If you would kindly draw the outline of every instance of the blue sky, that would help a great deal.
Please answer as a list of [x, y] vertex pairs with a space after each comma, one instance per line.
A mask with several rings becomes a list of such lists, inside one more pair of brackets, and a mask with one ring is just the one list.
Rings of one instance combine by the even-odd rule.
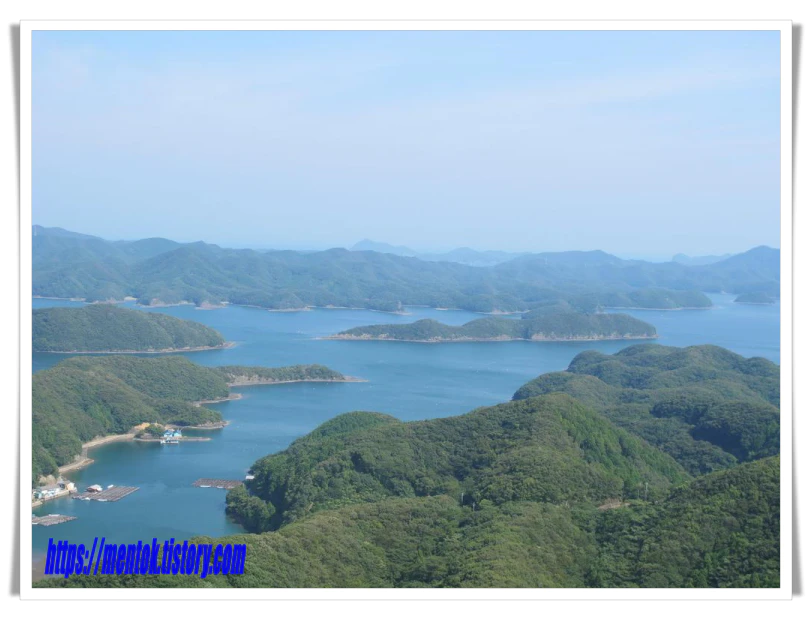
[[55, 32], [33, 35], [33, 222], [118, 239], [164, 236], [182, 241], [204, 240], [231, 246], [318, 248], [349, 245], [365, 237], [432, 251], [466, 245], [480, 249], [540, 251], [601, 249], [630, 257], [737, 252], [759, 244], [779, 246], [779, 32]]

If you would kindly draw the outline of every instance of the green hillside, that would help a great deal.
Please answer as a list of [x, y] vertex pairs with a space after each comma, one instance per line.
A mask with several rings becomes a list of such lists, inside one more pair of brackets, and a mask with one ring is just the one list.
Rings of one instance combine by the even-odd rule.
[[691, 291], [648, 288], [626, 292], [606, 291], [577, 296], [570, 299], [570, 303], [574, 306], [585, 311], [592, 311], [597, 308], [637, 308], [660, 309], [711, 308], [713, 304], [707, 296], [698, 291]]
[[230, 366], [219, 368], [210, 368], [194, 364], [184, 357], [165, 357], [105, 356], [101, 357], [74, 357], [33, 375], [33, 452], [32, 475], [35, 483], [41, 475], [56, 473], [58, 467], [70, 463], [81, 451], [82, 444], [98, 436], [125, 433], [134, 426], [146, 422], [169, 423], [184, 426], [203, 424], [222, 420], [219, 412], [193, 405], [192, 402], [222, 399], [229, 395], [229, 384], [234, 377], [262, 375], [263, 383], [297, 380], [322, 380], [327, 375], [338, 381], [341, 374], [321, 366], [304, 366], [272, 368]]
[[654, 338], [658, 335], [654, 326], [625, 314], [584, 314], [576, 312], [563, 312], [547, 313], [532, 310], [530, 315], [521, 320], [493, 317], [474, 320], [460, 326], [449, 326], [430, 319], [425, 319], [409, 324], [393, 324], [362, 326], [341, 332], [331, 338], [351, 340], [398, 340], [424, 342], [527, 340], [550, 341], [626, 339]]
[[93, 304], [77, 308], [56, 308], [37, 309], [33, 311], [33, 350], [37, 352], [148, 352], [218, 347], [226, 344], [223, 336], [215, 330], [196, 322], [181, 319], [159, 313], [152, 313], [122, 308], [108, 304]]
[[200, 577], [183, 575], [78, 577], [40, 580], [35, 587], [301, 587], [652, 587], [665, 588], [778, 587], [780, 550], [779, 460], [775, 457], [742, 465], [678, 485], [659, 501], [632, 500], [622, 507], [603, 511], [590, 506], [514, 501], [498, 505], [484, 500], [474, 507], [450, 496], [398, 497], [321, 511], [271, 532], [215, 538], [199, 537], [194, 542], [247, 544], [245, 574]]
[[312, 252], [237, 250], [204, 243], [179, 244], [162, 238], [117, 243], [38, 227], [33, 238], [33, 295], [104, 301], [132, 296], [142, 304], [191, 302], [197, 304], [226, 302], [277, 309], [297, 309], [309, 306], [341, 306], [396, 311], [407, 305], [458, 308], [481, 312], [527, 310], [549, 301], [574, 299], [599, 293], [599, 298], [582, 303], [605, 305], [661, 307], [706, 306], [707, 298], [695, 291], [763, 292], [777, 296], [779, 289], [779, 250], [763, 247], [708, 265], [690, 266], [674, 262], [664, 263], [624, 260], [601, 251], [529, 254], [489, 267], [477, 267], [451, 262], [436, 262], [372, 251], [354, 252], [342, 249]]
[[662, 494], [671, 482], [685, 480], [688, 476], [673, 459], [627, 432], [612, 425], [608, 420], [565, 395], [553, 395], [479, 409], [463, 416], [406, 423], [371, 413], [345, 414], [295, 442], [284, 452], [261, 459], [251, 467], [255, 477], [246, 487], [228, 494], [228, 513], [252, 531], [274, 529], [318, 511], [390, 498], [438, 495], [463, 496], [466, 503], [524, 501], [598, 503], [634, 492], [641, 484], [649, 483], [652, 495]]
[[778, 366], [762, 358], [745, 358], [724, 349], [710, 345], [680, 348], [651, 345], [634, 345], [611, 356], [591, 351], [576, 355], [567, 371], [543, 374], [516, 391], [514, 399], [519, 400], [552, 393], [566, 393], [601, 412], [618, 425], [656, 445], [672, 456], [690, 472], [700, 474], [731, 466], [739, 462], [779, 454], [779, 413], [780, 375]]

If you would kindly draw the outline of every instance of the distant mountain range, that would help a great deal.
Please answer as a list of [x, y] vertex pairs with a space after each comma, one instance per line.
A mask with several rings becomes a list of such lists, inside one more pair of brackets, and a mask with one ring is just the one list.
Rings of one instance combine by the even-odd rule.
[[705, 266], [625, 260], [601, 251], [526, 254], [492, 266], [476, 266], [446, 261], [439, 262], [381, 252], [334, 249], [310, 253], [223, 248], [202, 242], [183, 244], [160, 237], [131, 241], [107, 241], [97, 237], [37, 226], [32, 230], [34, 296], [84, 299], [88, 301], [120, 300], [132, 296], [145, 305], [187, 302], [198, 304], [229, 303], [284, 310], [334, 306], [400, 311], [406, 305], [458, 308], [481, 312], [525, 311], [556, 300], [574, 301], [591, 295], [595, 305], [627, 304], [654, 299], [654, 307], [681, 307], [675, 300], [691, 299], [691, 306], [710, 304], [701, 294], [677, 295], [673, 291], [748, 293], [763, 293], [777, 298], [780, 293], [780, 250], [762, 246]]
[[698, 266], [707, 265], [719, 262], [734, 255], [730, 254], [697, 256], [692, 257], [682, 253], [678, 253], [671, 260], [680, 264]]
[[490, 250], [492, 251], [480, 251], [465, 247], [457, 248], [448, 252], [436, 253], [421, 253], [404, 246], [397, 246], [365, 239], [352, 246], [351, 251], [372, 251], [393, 254], [400, 256], [414, 257], [425, 261], [440, 262], [444, 261], [453, 262], [474, 266], [493, 266], [527, 254]]
[[[466, 247], [457, 248], [446, 252], [437, 252], [433, 253], [419, 252], [406, 246], [396, 245], [365, 239], [348, 248], [352, 251], [371, 251], [418, 258], [422, 260], [439, 262], [443, 261], [454, 262], [474, 266], [492, 266], [512, 260], [519, 257], [533, 254], [529, 252], [508, 252], [495, 250], [485, 251], [476, 250]], [[683, 253], [679, 253], [673, 256], [672, 261], [685, 265], [698, 266], [709, 265], [730, 258], [734, 254], [691, 256]]]

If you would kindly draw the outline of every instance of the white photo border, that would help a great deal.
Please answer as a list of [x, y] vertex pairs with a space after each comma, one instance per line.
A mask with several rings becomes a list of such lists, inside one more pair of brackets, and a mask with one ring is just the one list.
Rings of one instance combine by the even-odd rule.
[[[182, 600], [595, 600], [751, 600], [792, 598], [792, 539], [793, 477], [792, 302], [792, 200], [793, 120], [792, 22], [788, 20], [750, 21], [671, 20], [597, 21], [490, 20], [272, 20], [268, 21], [196, 20], [133, 20], [25, 21], [20, 22], [20, 327], [20, 594], [22, 599], [55, 600], [167, 599]], [[453, 589], [336, 588], [200, 589], [177, 588], [161, 589], [37, 589], [32, 586], [32, 535], [27, 493], [29, 487], [32, 446], [32, 318], [31, 309], [32, 287], [32, 183], [31, 54], [32, 32], [47, 31], [195, 31], [396, 31], [400, 30], [455, 31], [466, 30], [537, 31], [737, 31], [767, 30], [780, 32], [780, 155], [781, 255], [780, 366], [781, 426], [780, 513], [780, 588], [768, 589], [701, 589], [693, 588], [651, 589], [556, 588], [548, 589], [469, 588]]]

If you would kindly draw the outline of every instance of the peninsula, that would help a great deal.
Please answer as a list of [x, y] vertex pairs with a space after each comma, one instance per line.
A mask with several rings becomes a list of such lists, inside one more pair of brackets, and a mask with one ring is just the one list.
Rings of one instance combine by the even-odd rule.
[[220, 413], [200, 405], [233, 397], [229, 387], [237, 385], [285, 383], [293, 381], [358, 381], [323, 366], [305, 365], [278, 368], [229, 366], [220, 368], [200, 366], [181, 356], [151, 357], [105, 356], [71, 358], [33, 375], [32, 480], [34, 484], [43, 476], [81, 467], [89, 463], [87, 448], [114, 440], [132, 440], [134, 428], [149, 423], [186, 427], [220, 427], [224, 424]]

